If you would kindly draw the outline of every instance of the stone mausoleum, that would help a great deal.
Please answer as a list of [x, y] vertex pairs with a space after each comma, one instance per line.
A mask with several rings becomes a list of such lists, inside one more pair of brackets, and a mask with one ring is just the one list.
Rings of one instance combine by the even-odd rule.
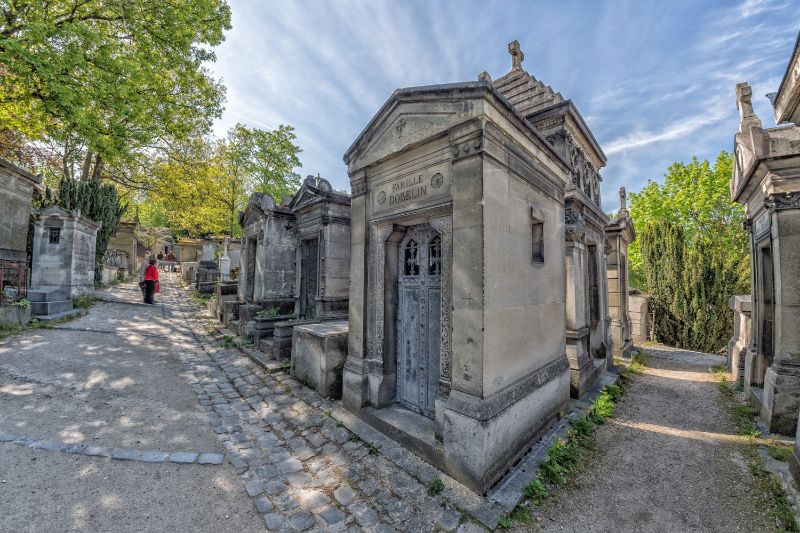
[[[485, 72], [475, 82], [397, 89], [344, 155], [352, 186], [351, 275], [348, 354], [343, 373], [343, 402], [346, 407], [477, 492], [484, 493], [528, 450], [537, 435], [557, 417], [569, 400], [571, 380], [575, 395], [589, 387], [606, 365], [611, 352], [606, 295], [605, 229], [608, 219], [600, 208], [599, 171], [606, 159], [573, 105], [521, 69], [522, 54], [516, 41], [510, 45], [513, 71], [493, 83]], [[565, 224], [581, 225], [566, 233]]]
[[0, 213], [2, 213], [2, 222], [0, 226], [0, 261], [27, 262], [27, 243], [32, 201], [35, 193], [39, 192], [43, 189], [41, 176], [32, 174], [1, 158], [0, 159]]
[[731, 182], [732, 199], [744, 205], [747, 220], [745, 224], [750, 236], [751, 275], [751, 335], [744, 362], [744, 385], [748, 394], [760, 408], [761, 414], [771, 432], [794, 435], [797, 428], [800, 409], [800, 125], [800, 38], [778, 92], [771, 95], [777, 127], [764, 128], [752, 108], [752, 90], [746, 82], [736, 85], [737, 106], [740, 113], [740, 126], [735, 138], [734, 170]]

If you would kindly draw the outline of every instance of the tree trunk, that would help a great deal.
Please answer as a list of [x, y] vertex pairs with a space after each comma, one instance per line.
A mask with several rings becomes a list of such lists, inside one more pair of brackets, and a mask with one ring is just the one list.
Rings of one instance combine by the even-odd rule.
[[87, 151], [81, 175], [80, 181], [86, 181], [88, 180], [91, 167], [91, 162], [93, 155], [92, 151], [87, 149]]
[[95, 158], [95, 162], [93, 171], [92, 176], [92, 180], [100, 180], [103, 164], [100, 154], [97, 154]]

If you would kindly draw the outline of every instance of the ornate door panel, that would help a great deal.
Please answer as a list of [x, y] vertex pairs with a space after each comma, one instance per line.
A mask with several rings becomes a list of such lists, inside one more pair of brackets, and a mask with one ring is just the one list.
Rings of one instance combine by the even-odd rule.
[[302, 257], [302, 265], [301, 302], [305, 318], [316, 318], [316, 299], [318, 291], [318, 239], [311, 239], [303, 242]]
[[426, 224], [411, 228], [399, 246], [398, 285], [398, 333], [397, 356], [398, 360], [397, 399], [403, 406], [431, 418], [435, 416], [434, 404], [438, 391], [441, 330], [441, 237]]

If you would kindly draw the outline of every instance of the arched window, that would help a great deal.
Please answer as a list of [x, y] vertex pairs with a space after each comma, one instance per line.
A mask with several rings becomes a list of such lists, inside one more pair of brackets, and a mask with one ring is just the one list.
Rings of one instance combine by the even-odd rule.
[[419, 271], [420, 267], [419, 262], [419, 246], [415, 240], [411, 239], [406, 245], [404, 251], [404, 275], [419, 275]]
[[441, 275], [441, 240], [439, 236], [435, 236], [430, 242], [428, 248], [428, 275]]

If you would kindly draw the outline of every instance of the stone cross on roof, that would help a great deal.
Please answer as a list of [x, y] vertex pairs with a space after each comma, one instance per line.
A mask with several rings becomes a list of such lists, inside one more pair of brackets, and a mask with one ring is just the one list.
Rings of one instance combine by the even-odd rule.
[[625, 210], [627, 209], [626, 202], [626, 191], [625, 187], [620, 187], [619, 191], [620, 205], [620, 210]]
[[522, 61], [524, 60], [524, 54], [521, 49], [519, 42], [515, 40], [508, 44], [508, 50], [512, 57], [512, 69], [521, 68]]

